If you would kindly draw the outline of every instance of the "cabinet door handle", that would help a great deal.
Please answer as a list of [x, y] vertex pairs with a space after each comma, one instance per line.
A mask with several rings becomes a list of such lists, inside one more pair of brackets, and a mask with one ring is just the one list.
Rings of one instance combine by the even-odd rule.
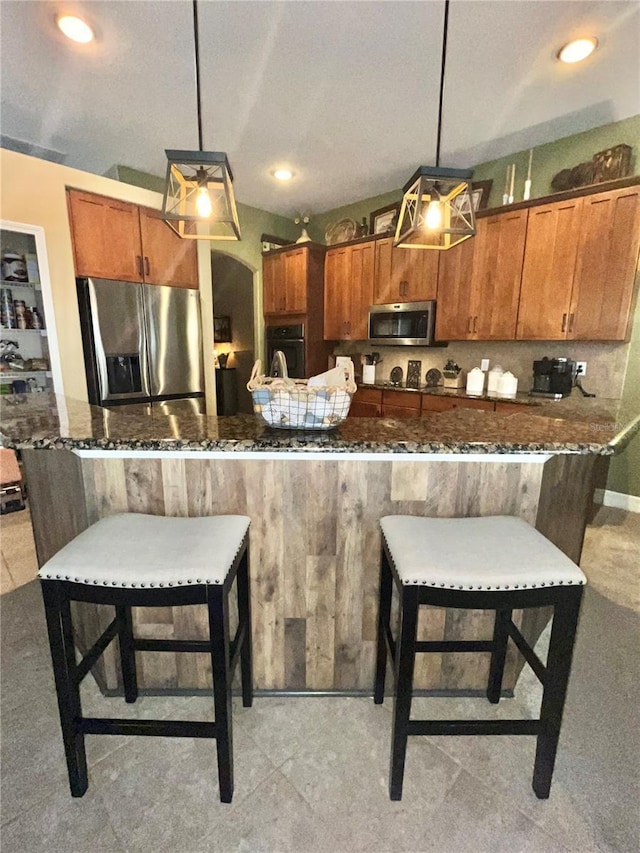
[[561, 331], [564, 332], [566, 331], [567, 315], [566, 311], [562, 317], [562, 324]]
[[150, 265], [149, 260], [147, 256], [145, 256], [144, 259], [145, 271], [145, 275], [150, 275]]
[[139, 277], [143, 277], [143, 263], [142, 256], [138, 255], [136, 255], [136, 259]]
[[571, 332], [573, 331], [574, 319], [574, 315], [573, 311], [570, 315], [569, 320], [569, 331]]
[[477, 315], [475, 315], [473, 319], [473, 332], [476, 333], [477, 331], [476, 325], [477, 321]]

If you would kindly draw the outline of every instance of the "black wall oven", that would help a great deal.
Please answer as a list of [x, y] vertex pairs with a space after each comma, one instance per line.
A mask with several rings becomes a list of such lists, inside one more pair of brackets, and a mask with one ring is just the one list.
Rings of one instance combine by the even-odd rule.
[[266, 372], [268, 372], [271, 364], [274, 352], [278, 350], [282, 351], [286, 358], [288, 374], [290, 378], [305, 378], [305, 353], [304, 324], [292, 324], [294, 325], [266, 326], [267, 357]]

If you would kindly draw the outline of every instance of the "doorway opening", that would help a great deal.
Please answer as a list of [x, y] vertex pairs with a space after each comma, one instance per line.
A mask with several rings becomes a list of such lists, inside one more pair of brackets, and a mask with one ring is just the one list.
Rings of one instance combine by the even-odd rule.
[[[218, 414], [253, 413], [251, 394], [246, 390], [255, 358], [254, 343], [254, 271], [234, 257], [213, 250], [211, 254], [214, 316], [214, 346], [217, 357], [216, 385], [218, 396]], [[234, 406], [235, 390], [237, 388], [237, 404]]]

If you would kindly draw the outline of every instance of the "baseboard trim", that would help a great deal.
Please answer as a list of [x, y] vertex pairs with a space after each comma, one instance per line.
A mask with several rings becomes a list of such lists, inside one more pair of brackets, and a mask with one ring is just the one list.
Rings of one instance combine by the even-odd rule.
[[619, 508], [636, 513], [640, 513], [640, 497], [636, 496], [604, 489], [595, 489], [594, 501], [605, 506]]

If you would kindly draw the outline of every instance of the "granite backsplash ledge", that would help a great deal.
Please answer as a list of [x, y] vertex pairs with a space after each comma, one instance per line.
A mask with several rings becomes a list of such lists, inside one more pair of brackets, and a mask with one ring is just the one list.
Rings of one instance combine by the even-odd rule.
[[587, 362], [587, 373], [582, 383], [585, 390], [603, 398], [621, 398], [629, 351], [629, 343], [608, 343], [561, 341], [550, 342], [546, 341], [527, 342], [523, 341], [489, 342], [462, 341], [450, 342], [447, 346], [434, 348], [378, 346], [364, 342], [343, 342], [335, 347], [335, 354], [352, 355], [358, 373], [360, 367], [359, 358], [362, 353], [378, 352], [382, 360], [376, 367], [376, 383], [387, 382], [392, 369], [397, 366], [401, 367], [406, 380], [408, 360], [421, 360], [421, 383], [425, 384], [425, 373], [432, 368], [441, 369], [450, 357], [466, 371], [479, 366], [482, 358], [489, 358], [491, 366], [499, 365], [505, 370], [511, 371], [518, 379], [518, 391], [526, 393], [531, 389], [533, 361], [545, 357], [565, 357], [573, 360]]

